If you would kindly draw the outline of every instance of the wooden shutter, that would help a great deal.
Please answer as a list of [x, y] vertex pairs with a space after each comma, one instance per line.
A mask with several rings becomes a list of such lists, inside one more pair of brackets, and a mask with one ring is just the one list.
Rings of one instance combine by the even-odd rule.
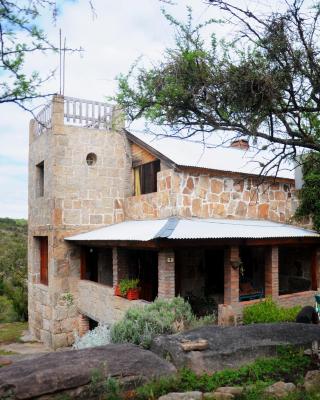
[[40, 282], [45, 285], [48, 285], [48, 237], [40, 237]]
[[143, 194], [156, 192], [157, 190], [157, 174], [160, 170], [160, 162], [161, 161], [157, 160], [156, 161], [142, 165], [141, 168], [141, 193]]
[[317, 266], [317, 250], [314, 248], [312, 252], [311, 271], [311, 290], [315, 290], [316, 292], [318, 285]]
[[82, 247], [81, 250], [80, 270], [80, 279], [86, 279], [86, 252], [85, 248]]

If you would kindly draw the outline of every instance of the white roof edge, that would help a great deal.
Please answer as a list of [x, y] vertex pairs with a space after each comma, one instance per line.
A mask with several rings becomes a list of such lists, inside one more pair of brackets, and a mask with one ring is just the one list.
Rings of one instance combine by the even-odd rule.
[[315, 231], [291, 225], [266, 220], [262, 220], [208, 219], [171, 217], [167, 219], [145, 220], [136, 220], [126, 221], [69, 237], [64, 239], [68, 241], [138, 241], [145, 242], [153, 240], [162, 239], [170, 240], [185, 239], [255, 239], [316, 238], [320, 239], [320, 235]]

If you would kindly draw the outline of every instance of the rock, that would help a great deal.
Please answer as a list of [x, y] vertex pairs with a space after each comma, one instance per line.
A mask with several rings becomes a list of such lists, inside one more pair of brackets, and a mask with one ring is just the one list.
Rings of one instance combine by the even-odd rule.
[[205, 400], [230, 400], [235, 399], [235, 396], [229, 393], [215, 392], [211, 393], [204, 393], [203, 398]]
[[12, 360], [8, 358], [6, 358], [0, 357], [0, 367], [7, 366], [12, 364]]
[[[86, 385], [91, 384], [93, 375], [98, 372], [103, 380], [109, 377], [117, 377], [127, 390], [139, 383], [143, 383], [152, 378], [173, 375], [176, 371], [175, 367], [168, 362], [160, 358], [151, 352], [130, 344], [113, 344], [105, 346], [86, 349], [50, 353], [37, 358], [36, 362], [32, 360], [25, 360], [17, 362], [10, 366], [0, 369], [0, 398], [6, 398], [7, 394], [12, 393], [11, 399], [31, 399], [38, 396], [48, 396], [62, 392], [66, 393], [70, 391], [77, 392], [77, 396], [88, 389]], [[91, 397], [87, 396], [83, 398], [89, 399]]]
[[307, 392], [318, 391], [316, 390], [320, 391], [320, 370], [315, 370], [311, 371], [308, 371], [305, 377], [304, 382], [304, 387]]
[[244, 389], [241, 387], [230, 387], [224, 386], [226, 387], [220, 387], [217, 389], [216, 389], [215, 393], [219, 393], [232, 394], [234, 396], [239, 396], [243, 393]]
[[287, 383], [280, 381], [265, 389], [264, 393], [267, 395], [275, 397], [280, 399], [285, 397], [296, 389], [296, 386], [292, 383]]
[[[191, 369], [198, 374], [205, 373], [210, 373], [227, 368], [237, 368], [242, 365], [249, 363], [260, 357], [276, 356], [277, 352], [277, 348], [282, 345], [288, 345], [306, 348], [311, 346], [313, 341], [319, 340], [320, 336], [319, 326], [309, 324], [281, 323], [279, 324], [256, 324], [233, 327], [226, 327], [211, 325], [172, 335], [162, 335], [157, 337], [152, 341], [151, 350], [165, 359], [169, 359], [178, 368], [186, 367]], [[208, 341], [208, 349], [201, 351], [192, 351], [186, 352], [182, 350], [181, 343], [185, 340], [195, 341], [199, 339], [204, 339]]]
[[181, 393], [173, 392], [166, 395], [161, 396], [158, 400], [202, 400], [203, 397], [202, 392], [196, 391], [192, 391], [194, 392], [187, 392]]
[[208, 346], [208, 341], [204, 339], [199, 339], [194, 341], [188, 340], [181, 343], [181, 347], [185, 352], [190, 351], [201, 351], [207, 349], [209, 345]]

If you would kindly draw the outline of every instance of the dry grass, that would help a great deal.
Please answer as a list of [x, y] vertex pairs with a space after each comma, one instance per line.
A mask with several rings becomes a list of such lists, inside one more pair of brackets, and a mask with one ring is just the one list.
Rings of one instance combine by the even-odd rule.
[[23, 331], [27, 329], [29, 323], [25, 322], [15, 322], [13, 323], [6, 323], [0, 324], [0, 345], [5, 344], [19, 342]]

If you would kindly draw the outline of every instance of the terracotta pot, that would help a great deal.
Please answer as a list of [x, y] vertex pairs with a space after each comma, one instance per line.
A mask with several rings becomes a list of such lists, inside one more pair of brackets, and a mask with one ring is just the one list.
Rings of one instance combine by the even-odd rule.
[[135, 300], [139, 299], [139, 289], [137, 288], [135, 289], [129, 289], [127, 293], [127, 299], [130, 300]]
[[114, 295], [117, 296], [123, 297], [121, 294], [120, 288], [119, 285], [116, 285], [115, 288]]

